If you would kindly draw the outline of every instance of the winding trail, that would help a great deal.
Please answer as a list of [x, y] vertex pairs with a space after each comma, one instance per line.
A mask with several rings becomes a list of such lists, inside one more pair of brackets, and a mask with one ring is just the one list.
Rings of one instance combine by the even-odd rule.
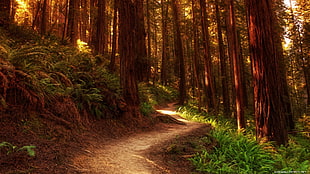
[[156, 111], [170, 116], [184, 123], [182, 124], [165, 124], [162, 129], [140, 133], [103, 143], [97, 143], [86, 149], [87, 155], [82, 155], [76, 158], [74, 166], [80, 173], [87, 174], [164, 174], [175, 173], [164, 166], [160, 165], [163, 162], [158, 162], [162, 159], [150, 159], [147, 154], [151, 152], [153, 147], [162, 145], [162, 144], [179, 136], [185, 135], [196, 130], [206, 126], [207, 125], [188, 121], [183, 119], [176, 114], [173, 104], [169, 104], [168, 107]]

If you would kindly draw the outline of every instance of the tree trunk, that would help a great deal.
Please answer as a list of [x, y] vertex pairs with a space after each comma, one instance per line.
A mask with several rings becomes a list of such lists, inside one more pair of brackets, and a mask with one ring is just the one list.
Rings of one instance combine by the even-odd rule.
[[110, 72], [115, 72], [116, 70], [116, 60], [115, 62], [116, 57], [116, 53], [117, 39], [117, 35], [118, 31], [117, 33], [118, 17], [118, 0], [114, 0], [114, 7], [113, 24], [113, 28], [112, 45], [112, 50], [110, 62], [109, 67]]
[[194, 43], [194, 47], [193, 64], [194, 82], [195, 83], [194, 87], [196, 90], [198, 101], [198, 109], [200, 113], [201, 111], [202, 104], [201, 95], [201, 86], [199, 78], [200, 77], [199, 68], [199, 45], [198, 30], [198, 26], [196, 10], [197, 8], [196, 0], [192, 0], [193, 18], [193, 27]]
[[216, 7], [215, 5], [216, 11], [217, 29], [218, 33], [218, 37], [219, 53], [220, 62], [221, 70], [221, 77], [222, 93], [223, 99], [224, 115], [227, 117], [231, 116], [230, 115], [230, 104], [229, 89], [228, 82], [227, 63], [227, 58], [226, 58], [224, 46], [222, 34], [221, 23], [219, 7], [219, 3], [218, 0], [216, 0]]
[[47, 0], [44, 0], [43, 2], [42, 13], [42, 17], [40, 31], [41, 35], [45, 35], [47, 31], [48, 14], [47, 8], [48, 4]]
[[139, 109], [139, 105], [140, 103], [138, 93], [138, 88], [135, 71], [135, 62], [139, 56], [137, 52], [138, 45], [137, 28], [143, 23], [137, 23], [137, 19], [139, 18], [138, 13], [138, 0], [118, 0], [119, 8], [119, 44], [121, 73], [121, 84], [123, 96], [126, 102], [127, 106], [127, 111], [123, 113], [125, 117], [132, 118], [136, 118], [141, 119], [141, 115]]
[[209, 28], [208, 18], [206, 8], [206, 0], [200, 0], [201, 15], [202, 35], [203, 39], [204, 55], [204, 79], [205, 93], [206, 95], [207, 105], [206, 107], [208, 111], [215, 111], [216, 107], [215, 100], [215, 92], [212, 77], [213, 79], [212, 70], [212, 62], [210, 48], [210, 40], [209, 31], [208, 26]]
[[164, 0], [162, 0], [161, 3], [162, 22], [162, 53], [161, 70], [161, 82], [163, 85], [167, 85], [167, 67], [169, 54], [168, 45], [168, 40], [167, 27], [167, 23], [168, 7], [165, 3], [167, 2]]
[[307, 106], [310, 107], [310, 23], [306, 23], [304, 26], [304, 39], [303, 43], [305, 44], [306, 53], [302, 58], [303, 66], [302, 66], [305, 79], [307, 96]]
[[104, 55], [105, 51], [105, 35], [106, 29], [105, 24], [106, 16], [105, 12], [106, 5], [106, 1], [104, 0], [98, 0], [98, 14], [96, 23], [97, 25], [96, 30], [95, 47], [95, 54]]
[[231, 60], [233, 68], [233, 74], [234, 86], [236, 97], [236, 102], [235, 100], [236, 108], [236, 112], [238, 129], [242, 129], [245, 128], [244, 109], [243, 92], [241, 74], [240, 67], [241, 65], [239, 57], [239, 47], [237, 35], [235, 18], [234, 9], [234, 4], [233, 0], [230, 0], [226, 1], [227, 5], [227, 12], [227, 36], [229, 48], [229, 53]]
[[87, 33], [89, 30], [89, 8], [90, 8], [88, 0], [81, 0], [81, 6], [82, 8], [81, 15], [82, 13], [81, 18], [80, 35], [82, 41], [87, 42], [88, 42], [87, 37], [88, 37], [88, 33]]
[[136, 58], [138, 59], [134, 62], [136, 62], [136, 70], [137, 80], [141, 82], [143, 81], [147, 81], [148, 78], [149, 80], [149, 74], [148, 74], [150, 66], [147, 59], [146, 40], [146, 34], [144, 24], [144, 15], [143, 0], [135, 0], [135, 3], [137, 7], [137, 16], [136, 21], [137, 25], [136, 32], [136, 37], [137, 44], [136, 51], [138, 56]]
[[178, 0], [172, 0], [173, 17], [174, 21], [175, 33], [175, 53], [176, 57], [179, 62], [179, 94], [179, 104], [182, 105], [185, 103], [186, 99], [186, 92], [185, 73], [185, 64], [183, 52], [183, 47], [182, 42], [180, 29], [179, 12], [179, 7]]
[[70, 0], [69, 3], [69, 12], [68, 17], [67, 36], [70, 40], [70, 42], [72, 45], [76, 45], [77, 44], [78, 36], [78, 30], [79, 12], [79, 0]]
[[271, 141], [275, 141], [279, 144], [286, 144], [288, 140], [285, 111], [285, 107], [281, 100], [282, 91], [281, 76], [279, 67], [278, 56], [275, 43], [274, 38], [279, 36], [274, 36], [274, 25], [276, 24], [275, 15], [272, 8], [272, 1], [266, 0], [246, 0], [246, 6], [249, 19], [249, 33], [251, 57], [254, 86], [254, 100], [256, 127], [257, 139], [265, 139]]
[[10, 22], [10, 18], [11, 4], [11, 0], [1, 0], [0, 5], [0, 26], [8, 27], [6, 26], [8, 26]]

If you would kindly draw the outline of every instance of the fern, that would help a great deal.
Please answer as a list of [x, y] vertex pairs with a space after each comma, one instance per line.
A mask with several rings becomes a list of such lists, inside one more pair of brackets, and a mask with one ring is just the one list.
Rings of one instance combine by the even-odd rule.
[[26, 151], [29, 156], [34, 157], [35, 155], [35, 151], [33, 150], [37, 147], [35, 146], [31, 146], [33, 145], [27, 146], [23, 146], [19, 148], [16, 146], [10, 143], [6, 142], [1, 142], [0, 144], [0, 148], [5, 148], [6, 150], [6, 154], [9, 155], [13, 153], [15, 153], [21, 151]]

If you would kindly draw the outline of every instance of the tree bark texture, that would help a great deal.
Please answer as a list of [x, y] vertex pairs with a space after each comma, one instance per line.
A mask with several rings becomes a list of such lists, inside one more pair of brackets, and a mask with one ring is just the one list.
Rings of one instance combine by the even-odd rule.
[[70, 42], [72, 45], [76, 45], [77, 44], [78, 36], [78, 30], [79, 12], [79, 0], [70, 0], [69, 3], [68, 23], [67, 30], [67, 36], [70, 40]]
[[11, 4], [11, 0], [1, 0], [0, 3], [0, 26], [8, 27], [7, 26], [9, 25], [10, 21], [10, 14]]
[[212, 70], [212, 62], [210, 48], [210, 43], [209, 26], [207, 13], [206, 8], [206, 0], [200, 0], [201, 17], [202, 33], [203, 40], [204, 54], [204, 78], [205, 94], [207, 102], [206, 110], [211, 111], [215, 111], [216, 107], [215, 96], [215, 91], [213, 82], [212, 77], [213, 79]]
[[227, 0], [226, 3], [228, 9], [227, 10], [227, 36], [229, 48], [229, 53], [231, 60], [233, 68], [233, 79], [235, 92], [236, 96], [235, 100], [236, 110], [237, 123], [238, 129], [242, 129], [246, 126], [245, 122], [244, 113], [244, 105], [243, 90], [242, 85], [243, 83], [241, 77], [241, 64], [239, 56], [240, 56], [240, 50], [238, 45], [239, 45], [236, 28], [235, 16], [234, 9], [234, 4], [233, 0]]
[[106, 29], [105, 25], [106, 15], [105, 11], [106, 13], [105, 7], [106, 9], [106, 1], [104, 0], [98, 0], [98, 14], [96, 23], [97, 25], [96, 29], [95, 46], [95, 54], [104, 55], [105, 51], [105, 35]]
[[117, 41], [117, 37], [118, 31], [117, 33], [118, 17], [118, 0], [114, 0], [114, 5], [113, 24], [113, 28], [112, 45], [112, 51], [110, 61], [109, 68], [110, 72], [115, 72], [116, 70], [116, 55]]
[[282, 90], [280, 70], [274, 38], [274, 33], [273, 31], [275, 23], [275, 15], [272, 8], [272, 1], [266, 0], [246, 0], [246, 6], [249, 19], [249, 34], [251, 57], [253, 75], [254, 89], [254, 104], [255, 110], [256, 132], [258, 139], [265, 139], [271, 141], [275, 141], [279, 144], [286, 144], [288, 140], [285, 111], [284, 107], [285, 107], [281, 100]]
[[120, 67], [122, 93], [127, 105], [127, 111], [123, 113], [125, 117], [136, 118], [140, 119], [141, 115], [139, 109], [139, 105], [140, 103], [138, 93], [138, 88], [135, 70], [135, 62], [138, 56], [137, 48], [139, 47], [138, 43], [137, 30], [139, 27], [142, 23], [137, 23], [137, 18], [139, 18], [138, 13], [138, 6], [139, 0], [118, 0], [119, 8], [119, 43], [120, 59], [120, 63], [121, 69]]
[[143, 81], [147, 81], [147, 80], [149, 76], [149, 72], [150, 66], [147, 58], [146, 41], [146, 34], [144, 24], [144, 15], [143, 0], [135, 0], [135, 4], [137, 8], [136, 12], [137, 14], [136, 20], [137, 26], [135, 35], [136, 35], [137, 46], [135, 50], [136, 51], [138, 56], [136, 58], [137, 60], [135, 61], [136, 65], [136, 72], [137, 80], [141, 82]]
[[174, 22], [175, 32], [175, 55], [179, 62], [179, 96], [179, 104], [182, 105], [185, 103], [186, 99], [186, 91], [185, 72], [185, 64], [183, 52], [183, 46], [181, 36], [180, 28], [179, 11], [179, 4], [178, 0], [172, 0], [172, 6]]
[[216, 6], [215, 4], [216, 12], [216, 16], [217, 26], [218, 36], [219, 54], [221, 74], [222, 95], [223, 101], [224, 115], [228, 117], [229, 115], [230, 117], [230, 98], [228, 82], [227, 63], [227, 59], [225, 54], [225, 50], [223, 40], [222, 34], [220, 13], [219, 8], [219, 4], [218, 0], [216, 0]]
[[168, 74], [167, 70], [169, 54], [168, 45], [168, 40], [167, 23], [168, 9], [168, 5], [167, 5], [165, 0], [162, 0], [161, 3], [162, 22], [162, 53], [161, 70], [161, 82], [163, 85], [167, 85], [167, 74]]

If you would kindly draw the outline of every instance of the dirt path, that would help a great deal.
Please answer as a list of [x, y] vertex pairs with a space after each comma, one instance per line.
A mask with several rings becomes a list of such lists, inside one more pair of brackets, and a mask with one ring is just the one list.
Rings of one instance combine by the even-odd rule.
[[155, 158], [149, 158], [149, 153], [153, 150], [165, 143], [179, 136], [186, 135], [205, 126], [204, 124], [189, 122], [177, 116], [172, 103], [168, 107], [157, 111], [170, 116], [182, 122], [184, 124], [162, 124], [161, 128], [155, 130], [136, 134], [107, 142], [99, 142], [90, 146], [86, 151], [85, 149], [86, 154], [77, 157], [74, 161], [74, 168], [78, 169], [79, 173], [92, 174], [148, 174], [175, 173], [175, 172], [160, 164], [164, 164], [159, 157]]

